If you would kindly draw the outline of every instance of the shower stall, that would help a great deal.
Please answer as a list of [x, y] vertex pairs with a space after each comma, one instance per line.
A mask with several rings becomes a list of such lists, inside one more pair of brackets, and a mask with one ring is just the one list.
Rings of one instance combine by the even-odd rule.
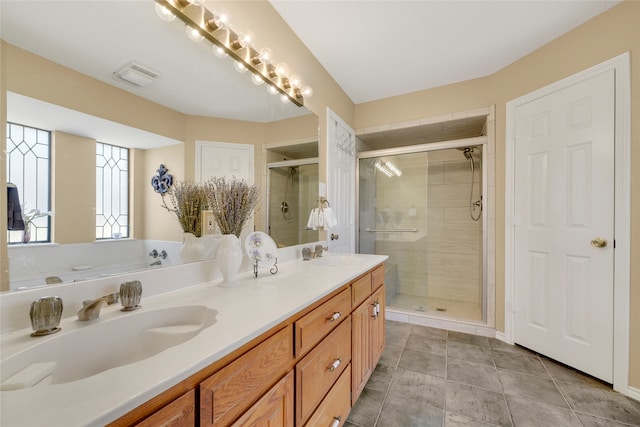
[[300, 161], [296, 160], [285, 161], [268, 164], [268, 210], [267, 215], [268, 233], [279, 247], [289, 246], [318, 241], [317, 231], [307, 229], [307, 221], [312, 208], [317, 199], [318, 185], [318, 163], [315, 159], [310, 163], [304, 160]]
[[482, 142], [485, 138], [472, 139], [365, 152], [358, 154], [359, 196], [358, 248], [360, 253], [384, 254], [390, 256], [385, 264], [385, 280], [388, 309], [410, 314], [443, 317], [450, 319], [477, 322], [485, 321], [485, 300], [486, 288], [483, 269], [485, 220], [483, 215], [484, 153]]

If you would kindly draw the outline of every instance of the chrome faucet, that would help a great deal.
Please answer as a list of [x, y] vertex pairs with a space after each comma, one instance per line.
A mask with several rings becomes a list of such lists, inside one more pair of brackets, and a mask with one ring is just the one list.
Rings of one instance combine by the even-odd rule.
[[83, 321], [87, 321], [96, 319], [99, 317], [100, 311], [105, 305], [110, 305], [118, 302], [119, 298], [119, 293], [114, 293], [92, 300], [83, 301], [83, 308], [79, 310], [77, 314], [78, 320]]

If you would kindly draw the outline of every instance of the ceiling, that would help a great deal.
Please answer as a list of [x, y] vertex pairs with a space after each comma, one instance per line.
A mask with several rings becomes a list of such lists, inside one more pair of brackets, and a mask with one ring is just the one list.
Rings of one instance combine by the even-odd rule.
[[[616, 4], [618, 1], [325, 1], [294, 1], [270, 0], [272, 5], [356, 104], [484, 76], [491, 74]], [[153, 0], [0, 0], [0, 27], [2, 38], [9, 43], [155, 102], [186, 114], [265, 122], [307, 114], [307, 109], [285, 104], [267, 93], [265, 87], [252, 85], [248, 74], [240, 74], [235, 71], [230, 60], [215, 58], [206, 42], [194, 43], [187, 39], [183, 24], [162, 22], [155, 14]], [[136, 61], [158, 72], [161, 76], [146, 88], [140, 88], [113, 78], [114, 72], [130, 61]]]
[[448, 0], [376, 1], [351, 0], [347, 1], [305, 1], [269, 0], [272, 5], [329, 73], [356, 104], [445, 85], [490, 75], [615, 5], [620, 1], [545, 1], [541, 0], [459, 1]]

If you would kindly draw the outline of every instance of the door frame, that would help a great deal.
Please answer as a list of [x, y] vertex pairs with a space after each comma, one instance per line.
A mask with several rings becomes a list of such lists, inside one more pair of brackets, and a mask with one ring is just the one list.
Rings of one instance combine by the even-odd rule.
[[505, 334], [496, 333], [496, 337], [510, 344], [514, 343], [514, 325], [515, 321], [513, 298], [515, 294], [515, 207], [514, 203], [515, 177], [515, 137], [516, 109], [522, 105], [593, 77], [611, 69], [615, 70], [615, 91], [614, 186], [614, 245], [614, 266], [613, 373], [613, 388], [624, 394], [629, 394], [629, 367], [630, 279], [631, 169], [631, 96], [630, 73], [630, 54], [627, 52], [618, 56], [527, 94], [506, 103], [505, 178]]

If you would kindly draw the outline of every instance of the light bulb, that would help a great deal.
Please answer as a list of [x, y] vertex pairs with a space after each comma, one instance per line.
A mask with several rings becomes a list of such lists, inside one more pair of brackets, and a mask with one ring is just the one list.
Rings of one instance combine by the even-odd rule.
[[204, 36], [201, 34], [199, 30], [188, 25], [186, 25], [185, 28], [187, 36], [193, 41], [195, 42], [199, 42], [203, 40]]
[[244, 30], [246, 31], [242, 31], [239, 35], [238, 41], [242, 47], [249, 47], [253, 48], [255, 44], [255, 37], [254, 33], [250, 30]]
[[306, 85], [301, 88], [301, 93], [303, 97], [308, 98], [312, 97], [313, 95], [313, 90], [310, 86]]
[[236, 70], [237, 71], [241, 73], [245, 73], [247, 71], [247, 67], [242, 63], [239, 61], [234, 61], [234, 67]]
[[299, 75], [294, 75], [289, 78], [289, 83], [293, 88], [298, 89], [302, 86], [302, 81]]
[[264, 80], [257, 74], [252, 74], [251, 78], [253, 83], [258, 86], [262, 85], [264, 82]]
[[162, 21], [170, 22], [174, 21], [176, 17], [169, 9], [164, 6], [159, 4], [160, 3], [155, 3], [155, 9], [156, 13], [160, 19], [164, 20]]
[[279, 93], [279, 91], [272, 85], [271, 84], [268, 88], [268, 92], [273, 95], [275, 95]]
[[229, 12], [225, 9], [221, 8], [216, 11], [213, 12], [214, 16], [214, 22], [218, 28], [228, 28], [229, 24], [230, 16]]
[[283, 62], [276, 64], [275, 71], [277, 76], [278, 75], [279, 77], [284, 78], [288, 77], [289, 73], [289, 68], [287, 64]]
[[223, 59], [227, 57], [228, 55], [226, 51], [223, 48], [216, 45], [212, 45], [212, 49], [215, 55], [219, 58]]
[[262, 63], [266, 64], [270, 64], [273, 60], [273, 53], [271, 49], [267, 47], [261, 49], [258, 58]]
[[289, 101], [289, 99], [287, 95], [282, 94], [280, 97], [280, 101], [284, 104], [287, 104]]

